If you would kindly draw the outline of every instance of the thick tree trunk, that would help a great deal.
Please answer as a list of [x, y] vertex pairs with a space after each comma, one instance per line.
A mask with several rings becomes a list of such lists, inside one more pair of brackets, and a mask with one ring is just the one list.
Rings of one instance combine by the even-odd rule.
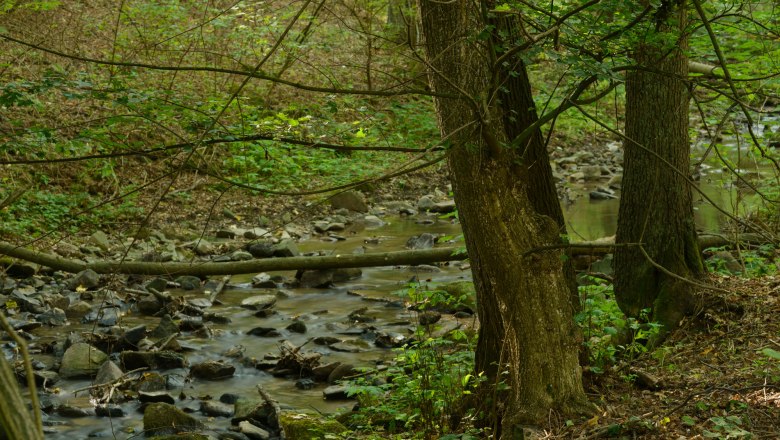
[[[664, 1], [661, 8], [668, 8], [668, 15], [657, 14], [657, 29], [677, 32], [680, 36], [675, 47], [645, 42], [637, 47], [634, 54], [638, 69], [626, 74], [626, 134], [623, 184], [616, 239], [617, 243], [640, 242], [651, 259], [672, 272], [683, 277], [699, 278], [704, 272], [696, 234], [692, 206], [691, 190], [685, 178], [689, 172], [689, 91], [685, 81], [688, 71], [688, 63], [685, 54], [688, 39], [682, 34], [686, 20], [685, 2]], [[684, 315], [690, 312], [693, 306], [691, 286], [660, 271], [644, 255], [639, 247], [623, 247], [616, 249], [614, 260], [616, 298], [620, 307], [628, 316], [637, 317], [646, 309], [652, 309], [652, 319], [662, 323], [667, 331], [673, 329]], [[646, 40], [662, 41], [657, 31]]]
[[[438, 98], [436, 102], [442, 136], [451, 141], [450, 161], [453, 188], [471, 262], [479, 307], [480, 327], [476, 369], [487, 374], [489, 383], [504, 382], [509, 390], [494, 412], [502, 438], [512, 438], [518, 424], [543, 422], [551, 410], [572, 415], [588, 406], [582, 386], [569, 286], [563, 270], [561, 250], [522, 255], [533, 248], [560, 242], [560, 229], [556, 221], [538, 211], [530, 199], [535, 187], [529, 180], [528, 164], [521, 150], [500, 147], [509, 139], [501, 106], [487, 100], [494, 96], [491, 89], [492, 68], [491, 55], [484, 42], [474, 37], [486, 26], [479, 2], [464, 0], [447, 1], [419, 0], [425, 45], [430, 66], [431, 88], [438, 93], [460, 96], [453, 99]], [[491, 397], [498, 404], [497, 393]], [[545, 159], [541, 166], [550, 166]]]

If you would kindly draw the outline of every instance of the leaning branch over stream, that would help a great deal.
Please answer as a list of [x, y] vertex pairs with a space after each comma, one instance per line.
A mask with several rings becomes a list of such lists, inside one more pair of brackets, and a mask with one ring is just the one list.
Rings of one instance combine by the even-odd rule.
[[[0, 240], [0, 254], [34, 263], [57, 270], [73, 273], [91, 269], [100, 274], [175, 275], [209, 276], [218, 275], [232, 275], [285, 270], [315, 270], [356, 267], [371, 267], [426, 264], [436, 262], [464, 260], [468, 258], [467, 254], [454, 247], [361, 254], [337, 254], [326, 256], [315, 256], [259, 259], [236, 262], [177, 262], [105, 261], [87, 263], [21, 247]], [[588, 243], [579, 243], [568, 246], [567, 251], [570, 255], [602, 255], [612, 252], [615, 244], [604, 241]], [[733, 237], [707, 235], [699, 238], [701, 249], [732, 244]], [[742, 243], [761, 243], [765, 241], [756, 234], [741, 234], [738, 239]], [[528, 252], [540, 251], [544, 249], [533, 249]]]

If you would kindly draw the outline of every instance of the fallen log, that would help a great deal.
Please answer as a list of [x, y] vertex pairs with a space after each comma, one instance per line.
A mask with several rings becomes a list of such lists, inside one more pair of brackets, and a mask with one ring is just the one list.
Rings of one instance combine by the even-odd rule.
[[[91, 269], [100, 274], [174, 275], [212, 276], [217, 275], [230, 275], [289, 270], [318, 270], [342, 268], [371, 267], [424, 264], [438, 262], [466, 260], [468, 256], [454, 247], [361, 254], [338, 254], [322, 256], [257, 259], [237, 262], [207, 262], [203, 261], [181, 262], [103, 261], [88, 263], [26, 248], [0, 241], [0, 254], [34, 263], [57, 270], [73, 273]], [[579, 243], [568, 245], [555, 245], [547, 248], [531, 249], [529, 253], [540, 251], [566, 248], [569, 255], [602, 255], [612, 252], [615, 245], [605, 239], [593, 242]], [[702, 235], [699, 239], [701, 249], [734, 244], [733, 237], [717, 235]], [[741, 234], [738, 242], [754, 244], [767, 242], [764, 238], [756, 234]]]

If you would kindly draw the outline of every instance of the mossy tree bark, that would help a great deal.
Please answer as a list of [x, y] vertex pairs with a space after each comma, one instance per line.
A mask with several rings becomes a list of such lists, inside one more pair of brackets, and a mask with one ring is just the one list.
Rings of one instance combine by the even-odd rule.
[[[553, 197], [549, 204], [557, 203], [554, 193], [537, 194], [538, 184], [533, 178], [551, 179], [551, 173], [532, 173], [533, 166], [550, 167], [545, 152], [541, 160], [532, 163], [525, 154], [525, 147], [507, 148], [511, 134], [504, 106], [496, 99], [493, 62], [489, 43], [476, 37], [488, 24], [484, 13], [491, 5], [471, 0], [420, 0], [419, 4], [432, 88], [436, 93], [453, 97], [435, 99], [442, 137], [450, 141], [449, 162], [454, 193], [470, 259], [477, 296], [480, 325], [476, 370], [487, 374], [489, 384], [504, 381], [509, 389], [491, 416], [496, 418], [501, 438], [512, 438], [518, 425], [543, 423], [551, 410], [572, 414], [589, 409], [582, 385], [570, 290], [562, 263], [562, 250], [521, 255], [538, 246], [560, 243], [560, 225], [531, 200], [536, 197]], [[519, 108], [530, 109], [533, 105], [524, 66], [519, 64], [512, 67], [521, 74], [523, 95], [511, 95], [522, 102]]]
[[[635, 48], [633, 56], [639, 69], [628, 72], [626, 79], [626, 106], [624, 174], [616, 237], [616, 243], [644, 243], [643, 248], [652, 260], [680, 277], [697, 278], [705, 273], [698, 244], [692, 207], [691, 189], [688, 182], [690, 145], [688, 131], [690, 94], [685, 79], [688, 72], [688, 61], [684, 52], [687, 46], [685, 31], [687, 13], [685, 1], [664, 0], [655, 16], [655, 23], [648, 23], [649, 29], [643, 39]], [[676, 327], [683, 316], [691, 312], [694, 304], [691, 286], [677, 278], [669, 276], [652, 264], [639, 247], [621, 247], [616, 249], [614, 259], [616, 299], [622, 311], [632, 317], [638, 317], [644, 309], [652, 310], [651, 319], [661, 323], [667, 331]]]

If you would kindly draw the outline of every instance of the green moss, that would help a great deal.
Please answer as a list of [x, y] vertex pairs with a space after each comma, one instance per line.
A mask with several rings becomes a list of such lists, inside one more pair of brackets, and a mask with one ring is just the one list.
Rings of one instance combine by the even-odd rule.
[[322, 439], [329, 435], [333, 436], [337, 436], [349, 430], [338, 421], [317, 416], [298, 413], [283, 413], [280, 417], [280, 423], [287, 439], [308, 440]]

